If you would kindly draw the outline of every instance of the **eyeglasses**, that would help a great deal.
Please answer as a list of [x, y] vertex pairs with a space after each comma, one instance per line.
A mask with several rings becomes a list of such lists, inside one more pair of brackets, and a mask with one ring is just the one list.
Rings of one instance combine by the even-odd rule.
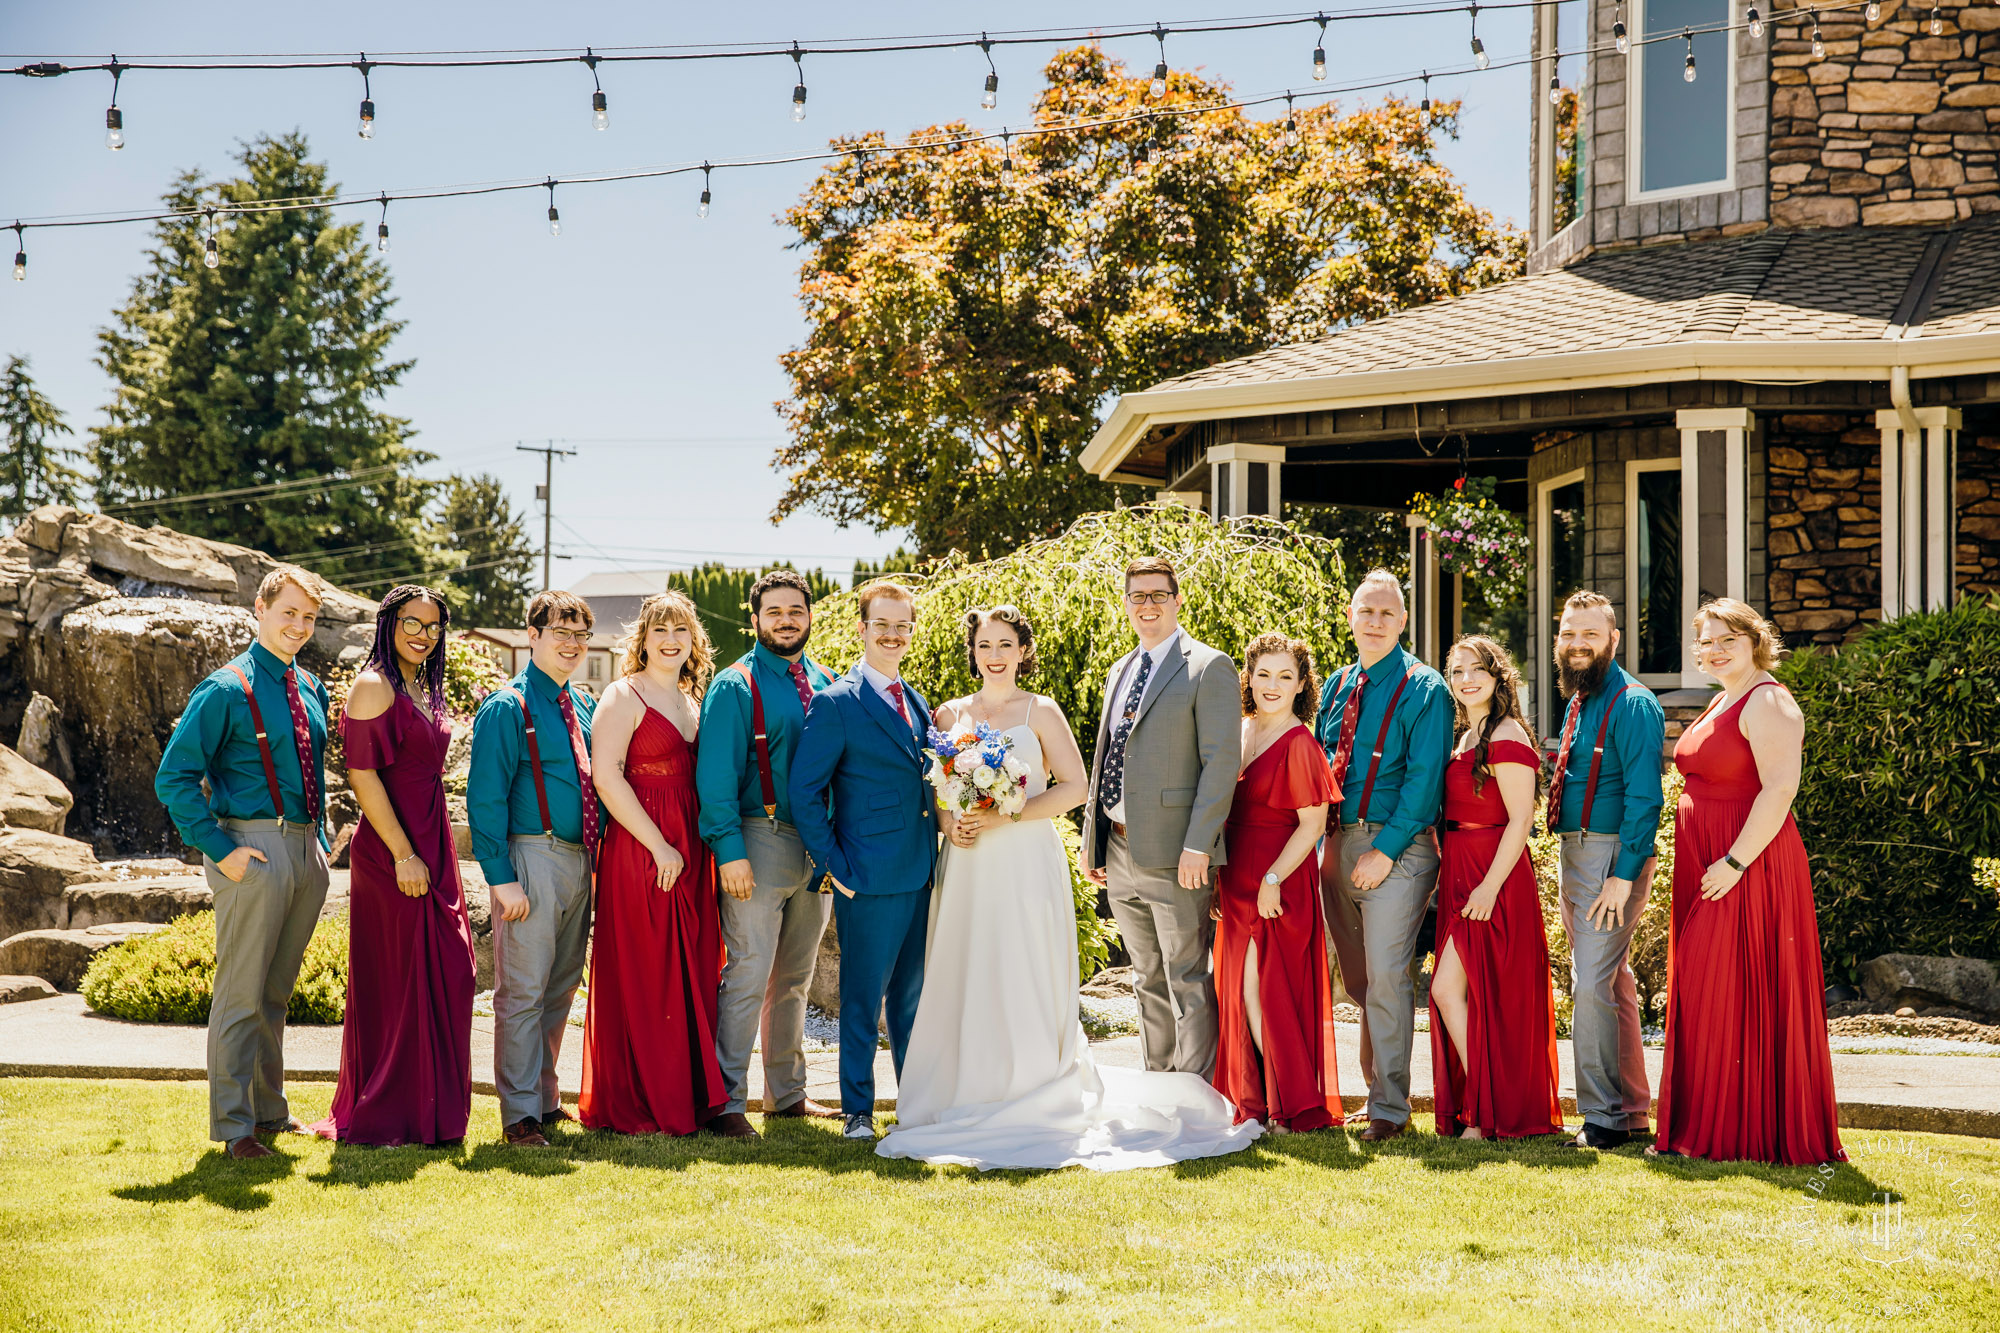
[[1716, 638], [1697, 638], [1694, 642], [1694, 648], [1698, 654], [1707, 653], [1719, 650], [1732, 650], [1744, 640], [1741, 634], [1727, 634]]
[[591, 636], [589, 631], [575, 631], [558, 628], [550, 628], [544, 632], [560, 644], [575, 646], [586, 646]]
[[1139, 592], [1127, 592], [1125, 596], [1127, 601], [1134, 606], [1165, 606], [1177, 597], [1177, 593], [1169, 591], [1141, 591]]
[[415, 636], [420, 635], [436, 643], [444, 632], [442, 624], [436, 621], [426, 622], [414, 616], [402, 616], [397, 623], [400, 630], [404, 635]]
[[873, 619], [864, 623], [870, 633], [880, 636], [908, 637], [913, 633], [916, 627], [912, 621], [892, 621]]

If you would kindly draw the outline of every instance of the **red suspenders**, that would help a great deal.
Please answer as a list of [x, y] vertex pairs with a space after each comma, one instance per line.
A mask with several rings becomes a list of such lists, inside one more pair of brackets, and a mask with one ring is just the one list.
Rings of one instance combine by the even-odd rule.
[[[1356, 813], [1357, 822], [1366, 821], [1380, 762], [1398, 702], [1408, 682], [1421, 664], [1412, 664], [1398, 684], [1382, 720], [1371, 758], [1359, 807]], [[1349, 666], [1346, 679], [1351, 680], [1351, 675], [1359, 666]]]
[[1612, 710], [1617, 701], [1629, 687], [1629, 682], [1621, 685], [1607, 700], [1601, 719], [1586, 785], [1586, 792], [1578, 831], [1588, 832], [1590, 819]]
[[525, 726], [525, 733], [540, 816], [545, 836], [554, 836], [538, 745], [536, 730], [528, 700], [521, 692], [509, 684], [498, 687], [512, 695], [521, 703]]
[[280, 786], [259, 705], [248, 677], [241, 667], [232, 662], [226, 665], [228, 669], [235, 673], [243, 685], [251, 716], [274, 811], [274, 817], [281, 821], [285, 820], [285, 810]]
[[768, 818], [774, 822], [777, 803], [761, 693], [749, 664], [739, 661], [732, 665], [742, 676], [749, 688], [753, 715], [753, 744], [760, 778], [762, 801]]

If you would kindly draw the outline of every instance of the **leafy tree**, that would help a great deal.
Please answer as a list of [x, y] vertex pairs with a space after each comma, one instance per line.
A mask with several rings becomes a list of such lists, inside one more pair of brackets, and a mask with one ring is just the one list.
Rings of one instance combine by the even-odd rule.
[[[526, 602], [534, 590], [535, 553], [520, 513], [512, 508], [500, 480], [489, 473], [471, 476], [453, 475], [446, 481], [436, 528], [442, 557], [458, 563], [443, 579], [442, 590], [451, 601], [454, 615], [462, 625], [514, 625], [522, 622]], [[376, 591], [364, 581], [362, 588]]]
[[[974, 131], [961, 121], [920, 129], [896, 146], [879, 133], [837, 143], [851, 152], [826, 168], [787, 217], [804, 255], [800, 291], [810, 329], [804, 345], [782, 357], [792, 393], [780, 406], [793, 440], [776, 455], [789, 480], [774, 517], [809, 508], [845, 523], [912, 530], [921, 557], [956, 549], [980, 559], [1062, 531], [1079, 513], [1111, 507], [1116, 489], [1082, 473], [1074, 461], [1110, 396], [1280, 342], [1310, 339], [1355, 321], [1471, 289], [1519, 272], [1525, 248], [1519, 234], [1472, 205], [1434, 156], [1438, 139], [1456, 133], [1457, 103], [1438, 103], [1430, 114], [1392, 98], [1373, 108], [1299, 107], [1295, 145], [1282, 124], [1224, 108], [1228, 87], [1178, 71], [1161, 101], [1101, 50], [1088, 45], [1055, 55], [1035, 107], [1035, 126], [1055, 131], [1002, 144], [962, 142]], [[1212, 108], [1172, 120], [1137, 116], [1160, 106]]]
[[917, 571], [923, 563], [906, 546], [899, 544], [896, 549], [878, 561], [857, 560], [852, 567], [849, 583], [850, 588], [858, 588], [873, 579]]
[[[791, 568], [790, 564], [777, 564], [758, 569], [732, 569], [713, 561], [689, 571], [670, 574], [667, 587], [685, 592], [693, 601], [714, 646], [718, 669], [747, 653], [755, 641], [749, 626], [748, 596], [750, 588], [761, 575], [777, 568]], [[842, 590], [817, 569], [806, 572], [812, 603]]]
[[28, 358], [13, 354], [0, 372], [0, 430], [4, 430], [5, 450], [0, 459], [0, 514], [21, 514], [46, 503], [75, 504], [85, 477], [65, 461], [83, 458], [82, 451], [56, 443], [56, 437], [73, 434], [58, 406], [40, 392], [30, 372]]
[[[388, 360], [388, 345], [404, 325], [390, 317], [389, 271], [362, 242], [360, 225], [335, 225], [329, 209], [228, 213], [229, 206], [323, 196], [332, 190], [324, 165], [310, 161], [305, 137], [295, 133], [247, 143], [238, 155], [242, 175], [213, 184], [185, 172], [163, 198], [168, 209], [193, 215], [156, 223], [148, 268], [135, 280], [129, 299], [99, 336], [99, 362], [119, 386], [94, 443], [100, 501], [113, 513], [123, 504], [338, 477], [327, 484], [146, 506], [130, 511], [191, 533], [248, 544], [307, 564], [336, 581], [378, 570], [392, 557], [418, 568], [427, 563], [431, 538], [422, 513], [436, 486], [410, 473], [431, 457], [409, 447], [410, 423], [374, 406], [413, 364]], [[204, 265], [204, 243], [211, 224], [218, 244], [220, 265]]]

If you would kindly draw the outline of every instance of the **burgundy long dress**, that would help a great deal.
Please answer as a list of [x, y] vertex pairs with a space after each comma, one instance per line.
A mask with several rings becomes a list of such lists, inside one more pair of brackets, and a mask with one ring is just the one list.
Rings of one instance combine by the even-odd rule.
[[[1462, 909], [1492, 867], [1509, 815], [1497, 779], [1490, 777], [1475, 791], [1475, 751], [1469, 750], [1452, 761], [1446, 771], [1444, 811], [1448, 826], [1441, 840], [1436, 954], [1453, 944], [1464, 967], [1468, 984], [1467, 1060], [1461, 1064], [1434, 998], [1429, 1007], [1436, 1132], [1447, 1137], [1476, 1126], [1487, 1139], [1562, 1133], [1552, 984], [1542, 912], [1533, 867], [1525, 848], [1503, 882], [1489, 918], [1480, 922], [1461, 916]], [[1489, 746], [1489, 764], [1539, 765], [1537, 751], [1519, 741], [1497, 740]]]
[[698, 835], [698, 801], [694, 783], [695, 747], [667, 717], [646, 705], [627, 752], [625, 776], [649, 818], [686, 862], [672, 889], [659, 890], [654, 858], [622, 824], [610, 821], [600, 849], [579, 1112], [583, 1125], [626, 1133], [692, 1134], [720, 1112], [728, 1100], [716, 1053], [715, 1030], [723, 953], [713, 855]]
[[1754, 752], [1740, 729], [1740, 710], [1757, 689], [1783, 686], [1767, 679], [1720, 712], [1712, 710], [1681, 734], [1673, 759], [1686, 781], [1677, 811], [1664, 1060], [1659, 1096], [1657, 1146], [1691, 1156], [1792, 1165], [1846, 1160], [1840, 1140], [1825, 1017], [1823, 971], [1808, 858], [1790, 813], [1779, 831], [1728, 892], [1716, 900], [1703, 899], [1699, 885], [1706, 869], [1730, 851], [1761, 788]]
[[476, 973], [472, 941], [442, 778], [451, 735], [449, 722], [432, 717], [400, 690], [391, 709], [365, 721], [343, 716], [341, 724], [348, 769], [373, 771], [382, 783], [397, 819], [429, 873], [429, 892], [412, 898], [397, 889], [394, 856], [365, 816], [358, 824], [351, 845], [349, 976], [338, 1083], [329, 1116], [311, 1128], [323, 1137], [378, 1146], [451, 1143], [464, 1138], [470, 1110], [470, 1036]]
[[[1281, 916], [1260, 918], [1256, 906], [1262, 879], [1297, 830], [1299, 810], [1339, 802], [1323, 752], [1310, 729], [1301, 724], [1272, 744], [1241, 773], [1224, 832], [1229, 857], [1219, 869], [1216, 899], [1220, 913], [1212, 949], [1220, 1035], [1212, 1085], [1235, 1105], [1237, 1123], [1253, 1118], [1299, 1132], [1338, 1124], [1343, 1110], [1338, 1088], [1325, 922], [1320, 896], [1318, 855], [1312, 852], [1280, 885]], [[1264, 1041], [1261, 1055], [1251, 1035], [1243, 993], [1248, 948], [1257, 945], [1257, 980]]]

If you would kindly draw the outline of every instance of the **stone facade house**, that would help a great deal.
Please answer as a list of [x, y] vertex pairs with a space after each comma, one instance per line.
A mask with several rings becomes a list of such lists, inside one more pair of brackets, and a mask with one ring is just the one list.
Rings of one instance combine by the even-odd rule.
[[[1732, 594], [1767, 610], [1793, 644], [1845, 642], [1879, 619], [2000, 588], [2000, 6], [1841, 8], [1773, 8], [1752, 34], [1735, 0], [1574, 0], [1592, 50], [1558, 65], [1554, 4], [1537, 8], [1528, 274], [1496, 286], [1194, 372], [1123, 397], [1081, 458], [1090, 471], [1231, 514], [1277, 513], [1286, 501], [1403, 510], [1414, 491], [1444, 489], [1462, 468], [1499, 479], [1499, 501], [1527, 519], [1535, 555], [1527, 658], [1538, 722], [1551, 717], [1547, 670], [1556, 609], [1573, 588], [1597, 587], [1619, 606], [1626, 666], [1665, 695], [1707, 685], [1688, 655], [1684, 625], [1701, 597]], [[1413, 529], [1413, 632], [1418, 652], [1434, 661], [1459, 627], [1458, 589], [1435, 571]], [[1547, 90], [1554, 73], [1578, 64], [1576, 134], [1562, 141]], [[1625, 24], [1630, 50], [1615, 51], [1614, 24]]]

